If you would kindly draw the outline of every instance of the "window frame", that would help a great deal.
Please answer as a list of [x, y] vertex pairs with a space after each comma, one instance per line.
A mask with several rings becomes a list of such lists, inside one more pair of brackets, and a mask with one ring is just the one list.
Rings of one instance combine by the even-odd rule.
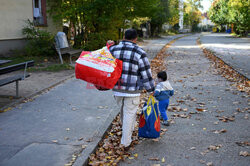
[[39, 22], [39, 17], [34, 17], [34, 10], [36, 3], [35, 5], [35, 0], [32, 1], [33, 17], [33, 22], [35, 26], [40, 27], [45, 27], [49, 26], [47, 24], [47, 19], [46, 4], [46, 0], [38, 0], [39, 5], [38, 3], [38, 5], [40, 13], [42, 18], [42, 23], [40, 20]]

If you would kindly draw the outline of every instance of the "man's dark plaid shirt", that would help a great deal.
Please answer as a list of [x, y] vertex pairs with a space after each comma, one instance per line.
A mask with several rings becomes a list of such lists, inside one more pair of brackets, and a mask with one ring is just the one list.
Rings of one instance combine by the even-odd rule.
[[145, 51], [134, 43], [133, 43], [129, 41], [122, 41], [117, 45], [115, 45], [110, 48], [110, 51], [114, 57], [123, 61], [123, 68], [121, 77], [117, 84], [115, 86], [113, 90], [116, 91], [127, 93], [140, 93], [140, 91], [144, 88], [149, 92], [155, 91], [154, 90], [154, 80], [153, 80], [149, 62]]

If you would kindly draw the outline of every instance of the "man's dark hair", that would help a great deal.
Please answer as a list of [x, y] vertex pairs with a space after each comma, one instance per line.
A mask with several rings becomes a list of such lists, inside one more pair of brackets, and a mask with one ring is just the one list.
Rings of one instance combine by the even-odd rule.
[[168, 80], [167, 79], [167, 73], [164, 71], [162, 71], [158, 73], [157, 76], [157, 77], [162, 79], [164, 81]]
[[125, 39], [128, 40], [133, 40], [137, 38], [137, 31], [134, 29], [129, 29], [125, 31]]

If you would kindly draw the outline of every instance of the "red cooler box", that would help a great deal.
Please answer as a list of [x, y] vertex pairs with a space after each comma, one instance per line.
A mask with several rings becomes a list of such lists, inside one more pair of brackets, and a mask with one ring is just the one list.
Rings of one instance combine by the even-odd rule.
[[80, 56], [76, 62], [75, 69], [75, 75], [77, 79], [80, 79], [93, 84], [97, 87], [107, 88], [108, 89], [112, 89], [119, 79], [121, 75], [122, 71], [122, 61], [113, 57], [108, 48], [109, 47], [102, 47], [104, 48], [94, 51], [90, 52], [86, 51], [83, 51]]

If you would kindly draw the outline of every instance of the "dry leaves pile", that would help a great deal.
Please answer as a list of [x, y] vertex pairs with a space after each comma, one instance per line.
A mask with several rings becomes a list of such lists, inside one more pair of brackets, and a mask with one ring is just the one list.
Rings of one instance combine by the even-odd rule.
[[[138, 154], [131, 155], [131, 154], [126, 151], [125, 151], [123, 147], [120, 147], [120, 143], [122, 132], [122, 130], [120, 122], [120, 115], [118, 115], [114, 120], [111, 127], [110, 131], [107, 132], [107, 134], [104, 139], [100, 142], [98, 147], [95, 153], [91, 154], [89, 158], [89, 165], [97, 166], [98, 165], [116, 165], [120, 162], [118, 161], [124, 160], [127, 158], [132, 160], [138, 157]], [[166, 70], [166, 65], [164, 64], [165, 60], [165, 57], [169, 55], [166, 54], [166, 49], [170, 47], [170, 45], [180, 38], [182, 37], [176, 38], [178, 39], [173, 40], [164, 47], [151, 62], [151, 67], [153, 78], [155, 79], [159, 71]], [[138, 125], [133, 133], [132, 140], [132, 149], [134, 145], [139, 143], [138, 136]], [[144, 91], [141, 95], [140, 100], [140, 107], [141, 109], [143, 105], [148, 98], [148, 94]], [[167, 130], [162, 128], [161, 133], [161, 137]], [[138, 115], [137, 118], [137, 122], [139, 118], [139, 116]], [[148, 159], [152, 161], [153, 158]], [[164, 161], [165, 163], [165, 158]]]
[[[117, 165], [117, 164], [120, 160], [124, 160], [126, 158], [130, 156], [130, 154], [125, 151], [124, 150], [123, 148], [119, 146], [120, 144], [121, 134], [122, 136], [120, 120], [120, 115], [118, 115], [112, 123], [112, 126], [110, 130], [105, 137], [104, 140], [99, 143], [99, 146], [95, 153], [91, 154], [89, 158], [89, 165]], [[135, 131], [133, 134], [133, 144], [138, 144], [137, 134]]]
[[228, 80], [236, 83], [232, 84], [240, 91], [243, 92], [247, 92], [249, 95], [250, 91], [250, 81], [244, 76], [235, 70], [230, 66], [228, 65], [223, 61], [219, 58], [214, 55], [215, 54], [205, 48], [201, 45], [200, 38], [198, 38], [197, 43], [203, 50], [204, 54], [211, 60], [215, 63], [212, 64], [216, 67], [215, 68], [219, 69], [219, 74], [220, 74]]

